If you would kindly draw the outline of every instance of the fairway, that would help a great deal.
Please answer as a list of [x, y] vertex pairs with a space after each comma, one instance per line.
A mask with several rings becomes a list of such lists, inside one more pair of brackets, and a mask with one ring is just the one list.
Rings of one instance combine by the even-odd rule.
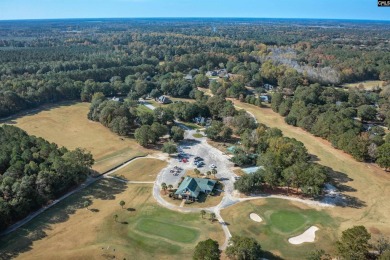
[[78, 147], [85, 148], [93, 154], [95, 161], [94, 170], [101, 172], [106, 171], [134, 157], [146, 155], [152, 151], [143, 148], [137, 144], [135, 140], [130, 138], [120, 137], [99, 123], [91, 121], [87, 119], [87, 114], [89, 110], [89, 103], [63, 103], [62, 105], [54, 106], [45, 106], [38, 111], [28, 115], [22, 116], [12, 120], [5, 121], [4, 123], [11, 124], [21, 128], [30, 134], [43, 138], [60, 146], [64, 146], [70, 149], [74, 149]]
[[287, 233], [291, 233], [291, 232], [300, 228], [305, 224], [305, 217], [301, 214], [297, 212], [295, 212], [284, 210], [279, 210], [281, 211], [273, 212], [270, 216], [271, 225], [273, 226], [282, 232]]
[[[328, 251], [332, 251], [334, 243], [337, 239], [337, 229], [339, 225], [339, 221], [332, 218], [326, 211], [314, 209], [299, 203], [295, 203], [279, 199], [257, 199], [236, 204], [221, 211], [222, 218], [229, 224], [229, 228], [232, 234], [248, 236], [255, 238], [264, 250], [269, 251], [286, 259], [305, 259], [308, 252], [317, 249], [323, 249]], [[319, 231], [316, 232], [316, 239], [314, 243], [306, 243], [299, 245], [291, 245], [288, 241], [289, 238], [300, 234], [313, 225], [319, 227]], [[248, 216], [252, 213], [258, 214], [263, 220], [259, 223], [254, 221]]]
[[141, 158], [135, 160], [130, 164], [112, 174], [114, 176], [131, 181], [155, 181], [158, 174], [162, 168], [166, 167], [167, 163], [161, 160], [148, 158]]
[[166, 223], [150, 219], [140, 219], [142, 220], [136, 224], [136, 229], [145, 233], [165, 238], [175, 242], [188, 243], [194, 242], [199, 236], [199, 231], [185, 227], [179, 226], [174, 224]]
[[[74, 194], [45, 212], [18, 230], [0, 239], [0, 259], [9, 259], [15, 257], [22, 259], [103, 259], [108, 258], [125, 259], [190, 259], [196, 243], [209, 237], [223, 243], [224, 233], [219, 225], [201, 217], [199, 213], [189, 214], [183, 214], [160, 207], [152, 197], [152, 184], [128, 184], [111, 179], [102, 179], [80, 192]], [[90, 205], [87, 210], [82, 204], [86, 201], [90, 201]], [[118, 204], [122, 200], [126, 203], [123, 208]], [[118, 216], [115, 221], [114, 215]]]
[[336, 218], [346, 218], [340, 225], [339, 234], [344, 230], [355, 225], [364, 225], [371, 231], [378, 233], [378, 230], [385, 235], [390, 235], [390, 203], [387, 201], [390, 196], [390, 174], [381, 169], [377, 165], [366, 163], [358, 162], [349, 155], [340, 150], [334, 149], [329, 142], [321, 138], [316, 137], [300, 128], [291, 126], [285, 123], [284, 118], [274, 112], [269, 108], [261, 108], [234, 100], [233, 101], [238, 108], [242, 108], [253, 114], [259, 123], [263, 123], [270, 127], [276, 127], [282, 130], [283, 134], [288, 137], [294, 138], [302, 142], [318, 163], [326, 166], [333, 170], [330, 173], [350, 202], [350, 206], [329, 208], [327, 212]]
[[384, 81], [376, 80], [373, 80], [369, 81], [365, 81], [353, 83], [346, 83], [342, 85], [343, 87], [352, 88], [359, 88], [359, 85], [364, 87], [362, 88], [366, 90], [371, 90], [376, 87], [380, 87], [380, 89], [383, 85]]

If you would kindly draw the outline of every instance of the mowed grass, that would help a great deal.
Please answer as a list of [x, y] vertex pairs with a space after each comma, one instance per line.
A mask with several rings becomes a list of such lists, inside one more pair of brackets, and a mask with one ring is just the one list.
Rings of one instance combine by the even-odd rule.
[[46, 106], [36, 112], [30, 114], [6, 121], [3, 123], [11, 124], [21, 128], [30, 134], [43, 138], [60, 146], [64, 146], [70, 149], [74, 149], [78, 147], [84, 148], [92, 153], [96, 162], [93, 169], [99, 172], [104, 172], [132, 158], [145, 155], [152, 151], [145, 149], [136, 143], [134, 139], [119, 136], [114, 133], [99, 123], [88, 120], [87, 116], [89, 109], [89, 103], [63, 103], [62, 105], [54, 106]]
[[288, 125], [284, 122], [284, 118], [274, 112], [269, 108], [261, 108], [234, 100], [235, 105], [239, 108], [242, 108], [253, 114], [260, 123], [263, 123], [270, 127], [276, 127], [282, 130], [284, 135], [298, 140], [302, 142], [318, 163], [326, 166], [332, 169], [331, 176], [337, 183], [343, 194], [349, 198], [350, 206], [330, 208], [326, 210], [332, 217], [345, 219], [340, 224], [340, 228], [337, 230], [339, 234], [344, 230], [355, 225], [365, 225], [372, 234], [382, 233], [386, 236], [390, 236], [390, 204], [388, 200], [390, 196], [390, 174], [374, 164], [358, 162], [349, 155], [340, 150], [334, 149], [329, 142], [321, 138], [316, 137], [300, 128]]
[[272, 222], [270, 223], [281, 231], [285, 233], [289, 233], [299, 228], [306, 223], [305, 218], [301, 213], [285, 210], [279, 210], [281, 211], [274, 212], [270, 215], [269, 220]]
[[372, 80], [370, 81], [365, 81], [353, 83], [347, 83], [342, 85], [343, 87], [352, 88], [359, 87], [359, 85], [362, 85], [365, 90], [371, 90], [376, 87], [382, 87], [384, 82], [385, 81], [376, 80]]
[[[39, 216], [18, 230], [0, 239], [0, 259], [10, 259], [16, 257], [20, 259], [111, 259], [181, 259], [191, 259], [194, 248], [198, 241], [211, 238], [223, 243], [224, 235], [220, 225], [201, 218], [200, 213], [190, 214], [183, 214], [160, 207], [152, 197], [152, 184], [127, 184], [111, 179], [102, 179], [78, 193], [74, 194]], [[89, 210], [83, 207], [84, 201], [90, 201]], [[126, 203], [123, 210], [119, 203], [122, 199]], [[114, 215], [119, 216], [115, 221]]]
[[199, 235], [199, 231], [197, 230], [182, 226], [179, 226], [175, 224], [167, 223], [150, 219], [142, 219], [136, 224], [136, 229], [145, 233], [161, 237], [166, 238], [172, 241], [184, 243], [188, 243], [195, 242]]
[[[248, 201], [240, 203], [222, 210], [222, 216], [227, 223], [232, 234], [248, 236], [255, 238], [260, 244], [264, 250], [268, 251], [287, 259], [305, 259], [308, 252], [317, 249], [323, 249], [332, 252], [334, 243], [337, 238], [337, 234], [338, 221], [334, 220], [329, 214], [322, 210], [321, 211], [302, 205], [279, 199], [260, 199], [258, 200]], [[313, 225], [317, 226], [320, 230], [316, 232], [316, 241], [313, 243], [306, 243], [299, 245], [293, 245], [288, 242], [289, 238], [302, 234], [307, 229]], [[252, 213], [256, 213], [264, 220], [260, 223], [255, 222], [248, 217]]]
[[111, 175], [131, 181], [155, 181], [158, 174], [162, 168], [166, 167], [167, 163], [161, 160], [149, 158], [141, 158], [135, 160], [130, 164], [123, 168], [117, 171]]

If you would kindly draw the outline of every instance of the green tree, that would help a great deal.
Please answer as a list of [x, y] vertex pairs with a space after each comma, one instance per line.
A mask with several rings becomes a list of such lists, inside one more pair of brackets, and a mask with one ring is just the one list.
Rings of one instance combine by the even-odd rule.
[[83, 206], [88, 210], [90, 209], [88, 207], [90, 206], [90, 202], [88, 201], [84, 201]]
[[206, 239], [208, 240], [200, 241], [195, 248], [194, 254], [193, 255], [193, 259], [196, 260], [219, 260], [220, 258], [221, 251], [219, 249], [219, 245], [217, 241], [210, 239]]
[[196, 87], [201, 87], [208, 88], [209, 84], [209, 80], [208, 77], [202, 74], [199, 74], [195, 76], [195, 81]]
[[346, 230], [342, 232], [341, 239], [337, 243], [337, 250], [339, 255], [344, 259], [365, 260], [369, 252], [369, 241], [371, 236], [368, 232], [364, 226], [354, 226], [354, 227]]
[[367, 121], [374, 120], [376, 117], [377, 111], [375, 108], [375, 107], [368, 105], [363, 105], [358, 108], [358, 117], [360, 117], [362, 121]]
[[177, 152], [177, 145], [175, 143], [171, 142], [167, 142], [163, 144], [163, 146], [162, 150], [164, 153], [168, 153], [169, 155]]
[[196, 167], [194, 170], [194, 171], [197, 176], [199, 176], [200, 172]]
[[173, 126], [171, 129], [171, 138], [176, 142], [180, 141], [184, 139], [184, 135], [185, 131], [181, 128], [177, 126]]
[[212, 212], [210, 214], [210, 221], [213, 222], [216, 218], [216, 214]]
[[200, 211], [202, 218], [203, 219], [206, 214], [206, 211], [204, 210], [202, 210]]
[[125, 201], [121, 200], [119, 203], [123, 210], [124, 204], [125, 206]]
[[226, 254], [230, 259], [241, 260], [257, 260], [261, 258], [262, 254], [261, 246], [260, 245], [255, 239], [247, 237], [234, 235], [230, 238], [229, 243], [229, 245], [226, 250]]
[[148, 125], [144, 125], [135, 130], [134, 136], [136, 140], [140, 145], [145, 147], [146, 146], [154, 140], [156, 139], [155, 135], [152, 131], [150, 126]]
[[117, 222], [118, 216], [119, 215], [115, 214], [114, 217], [115, 222]]
[[386, 169], [384, 170], [388, 171], [390, 168], [390, 143], [387, 142], [379, 147], [377, 150], [377, 158], [376, 163], [381, 167]]
[[211, 173], [214, 175], [214, 179], [215, 178], [217, 173], [218, 173], [216, 169], [212, 169]]
[[161, 186], [162, 190], [164, 190], [165, 195], [166, 193], [167, 188], [168, 188], [166, 183], [162, 183]]
[[167, 186], [169, 188], [167, 189], [171, 191], [173, 188], [173, 186], [174, 185], [170, 184]]
[[211, 174], [211, 171], [207, 171], [206, 174], [208, 178]]

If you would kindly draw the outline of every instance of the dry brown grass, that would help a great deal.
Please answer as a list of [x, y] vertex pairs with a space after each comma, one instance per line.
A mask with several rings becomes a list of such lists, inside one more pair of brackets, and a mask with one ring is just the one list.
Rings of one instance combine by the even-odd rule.
[[43, 107], [40, 111], [11, 120], [6, 121], [5, 123], [14, 125], [21, 128], [29, 133], [68, 148], [73, 149], [77, 147], [85, 148], [92, 153], [96, 162], [92, 169], [103, 172], [123, 162], [136, 156], [145, 155], [152, 152], [137, 144], [135, 140], [130, 138], [121, 137], [111, 132], [110, 130], [99, 123], [88, 120], [87, 115], [89, 108], [89, 103], [70, 103], [61, 105]]
[[163, 169], [168, 164], [164, 161], [156, 159], [142, 158], [136, 160], [130, 164], [123, 168], [117, 171], [113, 176], [119, 177], [131, 181], [155, 181], [156, 178], [161, 169]]
[[363, 90], [371, 90], [376, 87], [382, 87], [385, 81], [375, 80], [371, 80], [373, 81], [365, 81], [354, 83], [348, 83], [341, 85], [348, 88], [360, 88], [361, 85]]
[[304, 143], [310, 154], [314, 155], [320, 164], [333, 168], [332, 177], [339, 181], [340, 185], [344, 190], [344, 194], [350, 196], [352, 200], [356, 201], [357, 207], [336, 207], [327, 210], [332, 216], [343, 219], [340, 227], [339, 232], [354, 225], [364, 225], [368, 228], [375, 228], [382, 231], [385, 234], [390, 234], [390, 204], [388, 200], [390, 197], [390, 174], [381, 169], [377, 165], [366, 163], [358, 162], [349, 155], [340, 150], [333, 148], [330, 143], [323, 139], [316, 137], [300, 128], [291, 126], [284, 122], [284, 118], [274, 112], [269, 108], [261, 108], [236, 101], [234, 101], [238, 108], [242, 108], [254, 114], [258, 121], [265, 124], [270, 127], [276, 127], [282, 130], [284, 135], [298, 140]]

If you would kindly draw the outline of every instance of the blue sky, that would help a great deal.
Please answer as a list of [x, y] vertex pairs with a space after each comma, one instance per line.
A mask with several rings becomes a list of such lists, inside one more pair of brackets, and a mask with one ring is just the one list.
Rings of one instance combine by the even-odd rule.
[[377, 8], [377, 0], [0, 0], [0, 20], [17, 19], [36, 19], [59, 18], [105, 18], [128, 17], [242, 17], [265, 18], [315, 18], [350, 19], [390, 20], [390, 7]]

